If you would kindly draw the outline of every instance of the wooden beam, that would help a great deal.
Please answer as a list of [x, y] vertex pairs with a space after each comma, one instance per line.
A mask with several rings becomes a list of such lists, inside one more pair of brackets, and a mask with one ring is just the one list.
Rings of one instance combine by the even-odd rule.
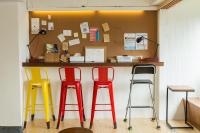
[[164, 1], [164, 2], [160, 4], [159, 9], [168, 9], [172, 7], [178, 3], [182, 1], [183, 0], [168, 0]]

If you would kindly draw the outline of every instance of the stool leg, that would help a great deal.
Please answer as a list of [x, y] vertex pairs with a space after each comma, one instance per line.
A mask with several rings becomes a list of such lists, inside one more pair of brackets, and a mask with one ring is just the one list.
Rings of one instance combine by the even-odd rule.
[[65, 120], [64, 119], [65, 114], [66, 102], [67, 92], [67, 88], [68, 87], [64, 88], [63, 93], [63, 101], [61, 115], [61, 121]]
[[28, 117], [29, 108], [30, 104], [30, 98], [32, 86], [29, 82], [28, 86], [27, 95], [26, 104], [25, 115], [24, 128], [26, 128], [27, 121]]
[[117, 127], [116, 119], [115, 112], [114, 99], [113, 89], [112, 82], [109, 86], [109, 91], [110, 99], [112, 114], [113, 119], [114, 129], [118, 128]]
[[64, 103], [63, 104], [64, 99], [63, 101], [64, 97], [63, 98], [64, 90], [65, 89], [63, 83], [61, 86], [60, 99], [60, 103], [58, 117], [57, 126], [57, 130], [59, 128], [61, 116], [62, 112], [62, 108]]
[[81, 127], [84, 127], [83, 122], [83, 107], [82, 102], [81, 91], [80, 84], [77, 84], [76, 87], [76, 91], [78, 104], [79, 112], [80, 119]]
[[57, 120], [56, 119], [54, 113], [54, 109], [52, 96], [51, 87], [49, 83], [48, 88], [49, 96], [50, 100], [50, 104], [51, 110], [53, 121]]
[[126, 107], [126, 111], [124, 121], [125, 123], [127, 120], [127, 116], [129, 108], [129, 106], [131, 95], [132, 84], [131, 82], [130, 87], [129, 93], [128, 102]]
[[96, 101], [97, 95], [98, 86], [94, 84], [93, 96], [92, 105], [91, 115], [90, 126], [89, 128], [91, 129], [93, 125], [93, 122], [95, 110]]
[[48, 89], [48, 85], [46, 84], [42, 84], [42, 89], [44, 100], [45, 110], [45, 114], [47, 126], [48, 130], [50, 128], [50, 124], [49, 113], [49, 103], [48, 94], [49, 96]]
[[82, 85], [80, 85], [81, 87], [81, 95], [83, 108], [83, 118], [85, 122], [86, 120], [84, 108], [83, 96], [82, 89]]
[[35, 110], [36, 101], [37, 95], [37, 88], [32, 88], [32, 109], [31, 120], [33, 121], [34, 120]]
[[149, 83], [149, 89], [152, 103], [153, 107], [153, 114], [155, 115], [155, 119], [157, 124], [157, 128], [160, 128], [159, 123], [157, 118], [157, 114], [155, 108], [155, 103], [152, 92], [151, 93], [151, 88]]

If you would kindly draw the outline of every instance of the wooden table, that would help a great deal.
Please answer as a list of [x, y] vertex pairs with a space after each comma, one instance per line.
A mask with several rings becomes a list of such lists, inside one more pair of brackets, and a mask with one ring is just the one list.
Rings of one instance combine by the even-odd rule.
[[[167, 86], [167, 90], [166, 103], [167, 101], [166, 106], [166, 122], [169, 128], [172, 129], [177, 129], [186, 128], [190, 128], [194, 129], [193, 128], [187, 120], [187, 116], [188, 112], [187, 113], [188, 105], [188, 92], [192, 92], [196, 91], [191, 87], [189, 86], [177, 85], [179, 86], [175, 85], [169, 85], [171, 86]], [[168, 104], [169, 94], [169, 90], [173, 91], [174, 92], [185, 92], [186, 94], [186, 99], [185, 114], [185, 124], [188, 126], [180, 126], [176, 127], [171, 125], [168, 120]]]

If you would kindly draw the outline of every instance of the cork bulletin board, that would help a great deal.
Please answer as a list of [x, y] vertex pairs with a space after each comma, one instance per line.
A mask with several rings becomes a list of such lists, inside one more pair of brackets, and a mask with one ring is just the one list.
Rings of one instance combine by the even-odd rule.
[[[133, 55], [137, 56], [150, 57], [154, 56], [155, 50], [156, 48], [154, 43], [148, 42], [148, 50], [124, 50], [124, 33], [148, 33], [148, 38], [157, 41], [157, 11], [71, 11], [67, 12], [29, 12], [29, 21], [30, 25], [29, 32], [30, 40], [35, 36], [31, 34], [31, 18], [40, 18], [40, 21], [45, 20], [48, 22], [54, 22], [54, 30], [50, 31], [47, 31], [47, 35], [44, 36], [42, 35], [35, 39], [31, 46], [31, 52], [34, 57], [37, 57], [45, 54], [45, 44], [47, 43], [54, 44], [58, 44], [60, 50], [62, 43], [58, 40], [57, 36], [61, 33], [66, 29], [72, 30], [72, 36], [74, 32], [79, 32], [80, 45], [69, 46], [69, 53], [73, 55], [75, 53], [80, 53], [84, 55], [85, 46], [106, 46], [106, 52], [107, 58], [112, 57], [119, 55]], [[89, 33], [86, 39], [82, 39], [80, 28], [80, 22], [88, 22], [90, 27], [97, 27], [100, 32], [100, 40], [96, 42], [90, 42]], [[105, 33], [102, 28], [102, 24], [106, 22], [109, 24], [110, 29], [109, 33], [110, 37], [110, 42], [103, 42], [103, 34]], [[72, 37], [66, 37], [66, 41], [74, 39], [73, 35]], [[47, 28], [47, 26], [40, 25], [40, 28]], [[48, 15], [51, 15], [51, 20], [48, 20]]]

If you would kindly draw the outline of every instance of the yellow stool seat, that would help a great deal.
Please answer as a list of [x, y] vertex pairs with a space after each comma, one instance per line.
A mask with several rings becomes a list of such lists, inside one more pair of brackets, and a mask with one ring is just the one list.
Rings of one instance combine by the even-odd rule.
[[[35, 67], [31, 67], [29, 68], [25, 68], [25, 73], [28, 80], [28, 86], [27, 95], [26, 106], [25, 115], [24, 128], [26, 128], [26, 125], [28, 117], [29, 108], [31, 107], [31, 120], [33, 121], [34, 119], [35, 114], [35, 110], [37, 94], [38, 89], [42, 89], [42, 91], [44, 102], [44, 110], [46, 119], [47, 127], [48, 128], [50, 128], [49, 108], [51, 107], [52, 116], [54, 121], [55, 121], [55, 118], [53, 105], [51, 89], [50, 82], [48, 78], [48, 74], [47, 69], [44, 69], [45, 74], [46, 78], [44, 79], [43, 80], [41, 75], [42, 71], [42, 68]], [[30, 107], [30, 99], [32, 103], [32, 104]], [[49, 105], [50, 102], [50, 107]]]

